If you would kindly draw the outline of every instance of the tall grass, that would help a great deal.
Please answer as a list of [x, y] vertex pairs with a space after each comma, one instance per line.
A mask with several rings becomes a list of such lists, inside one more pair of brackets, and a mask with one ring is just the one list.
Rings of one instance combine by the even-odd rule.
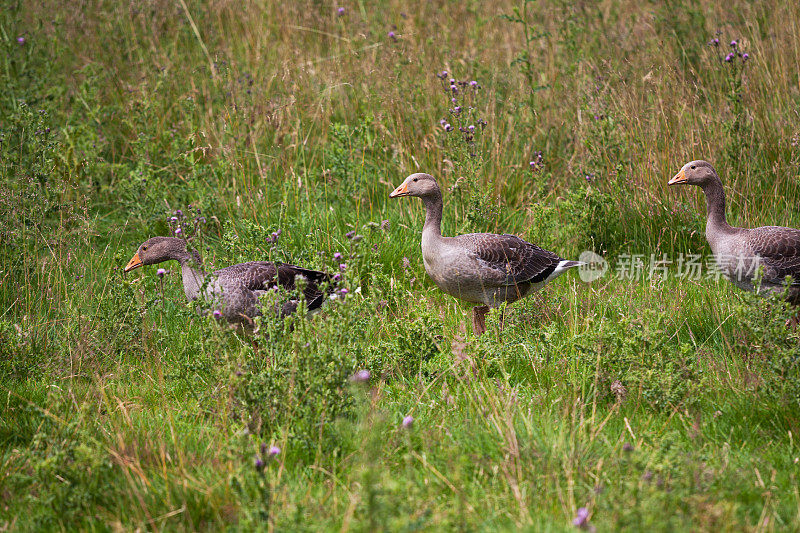
[[[716, 165], [728, 192], [729, 220], [737, 225], [800, 225], [800, 92], [800, 7], [791, 2], [494, 2], [361, 3], [182, 1], [7, 2], [0, 14], [0, 182], [0, 529], [276, 529], [280, 530], [569, 529], [581, 506], [598, 530], [797, 530], [798, 336], [782, 328], [789, 311], [708, 278], [685, 280], [674, 275], [621, 279], [612, 272], [590, 285], [569, 276], [509, 308], [503, 333], [492, 315], [487, 336], [471, 336], [467, 308], [439, 292], [426, 277], [418, 247], [424, 212], [416, 201], [388, 202], [387, 194], [411, 171], [431, 172], [445, 188], [445, 232], [511, 231], [571, 259], [587, 248], [602, 252], [615, 268], [624, 257], [706, 252], [702, 195], [693, 189], [667, 190], [666, 181], [689, 159], [706, 158]], [[162, 283], [148, 268], [125, 278], [120, 268], [145, 238], [173, 231], [169, 218], [178, 209], [203, 220], [193, 241], [211, 267], [264, 258], [338, 271], [341, 252], [348, 297], [329, 302], [315, 318], [261, 318], [253, 335], [221, 328], [186, 304], [175, 267]], [[458, 81], [477, 81], [469, 117], [487, 121], [470, 144], [439, 121], [455, 121], [443, 71]], [[749, 58], [725, 63], [731, 39]], [[367, 384], [347, 380], [359, 368], [372, 372]]]

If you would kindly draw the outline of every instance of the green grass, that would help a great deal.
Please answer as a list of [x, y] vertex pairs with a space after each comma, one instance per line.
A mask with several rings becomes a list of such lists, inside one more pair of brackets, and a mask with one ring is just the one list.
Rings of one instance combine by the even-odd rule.
[[[140, 529], [197, 530], [569, 530], [580, 506], [598, 530], [758, 531], [799, 529], [800, 350], [797, 335], [782, 328], [791, 309], [741, 293], [724, 281], [680, 279], [673, 263], [666, 278], [619, 279], [613, 273], [630, 253], [676, 259], [680, 253], [706, 254], [702, 194], [693, 188], [667, 189], [666, 182], [688, 159], [710, 159], [725, 182], [731, 224], [800, 226], [800, 8], [790, 1], [657, 3], [481, 2], [357, 3], [301, 3], [160, 2], [124, 4], [100, 0], [64, 8], [61, 2], [9, 2], [0, 12], [0, 323], [0, 530]], [[472, 337], [469, 309], [436, 289], [423, 271], [419, 242], [424, 213], [419, 200], [388, 200], [388, 194], [408, 173], [432, 172], [445, 188], [445, 232], [511, 231], [571, 259], [589, 248], [605, 255], [613, 270], [589, 285], [570, 274], [508, 309], [502, 335], [494, 312], [484, 337]], [[151, 266], [124, 277], [121, 270], [143, 239], [173, 233], [175, 210], [208, 264], [219, 267], [246, 260], [273, 259], [337, 271], [336, 251], [344, 255], [347, 299], [328, 302], [314, 318], [262, 319], [253, 335], [220, 327], [185, 302], [175, 264], [161, 283]], [[437, 72], [482, 85], [457, 118]], [[444, 117], [456, 127], [487, 121], [471, 145], [439, 125]], [[733, 38], [751, 59], [723, 62]], [[347, 380], [358, 368], [371, 370], [366, 386]], [[544, 166], [534, 174], [528, 164], [541, 150]], [[275, 459], [261, 453], [263, 444], [282, 449]]]

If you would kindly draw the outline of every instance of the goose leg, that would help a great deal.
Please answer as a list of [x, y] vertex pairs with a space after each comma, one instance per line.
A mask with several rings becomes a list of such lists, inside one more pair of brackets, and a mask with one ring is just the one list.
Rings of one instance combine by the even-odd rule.
[[489, 310], [489, 306], [476, 306], [473, 310], [473, 329], [475, 336], [479, 336], [483, 334], [486, 330], [485, 321], [485, 317]]

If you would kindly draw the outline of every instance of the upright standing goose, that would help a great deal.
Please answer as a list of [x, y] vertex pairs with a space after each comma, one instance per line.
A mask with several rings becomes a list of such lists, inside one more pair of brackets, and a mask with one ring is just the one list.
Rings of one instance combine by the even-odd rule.
[[525, 241], [515, 235], [481, 233], [465, 234], [452, 237], [442, 237], [441, 224], [443, 205], [441, 191], [434, 177], [424, 173], [416, 173], [409, 176], [390, 194], [390, 198], [413, 196], [421, 198], [426, 208], [426, 217], [422, 235], [421, 246], [425, 270], [438, 287], [446, 293], [471, 303], [480, 304], [473, 309], [473, 329], [477, 336], [485, 332], [485, 316], [491, 308], [496, 308], [504, 302], [511, 303], [528, 295], [568, 270], [584, 263], [562, 259], [557, 255]]
[[[767, 294], [787, 292], [787, 301], [800, 305], [800, 230], [788, 227], [768, 226], [750, 229], [733, 227], [727, 223], [725, 213], [725, 196], [722, 182], [712, 165], [706, 161], [699, 160], [688, 163], [669, 181], [668, 185], [687, 184], [701, 187], [706, 196], [707, 210], [706, 236], [716, 260], [717, 265], [726, 277], [739, 287], [750, 291], [754, 290], [753, 279], [762, 266], [763, 274], [760, 289]], [[792, 278], [787, 290], [786, 277]]]
[[[218, 306], [221, 317], [232, 323], [249, 323], [251, 318], [259, 314], [258, 298], [270, 290], [280, 286], [290, 290], [294, 289], [298, 276], [305, 278], [302, 291], [306, 299], [308, 310], [316, 309], [323, 303], [324, 294], [318, 285], [330, 280], [328, 274], [287, 264], [259, 261], [237, 264], [206, 274], [202, 267], [200, 255], [196, 250], [188, 250], [184, 239], [169, 237], [153, 237], [143, 243], [124, 269], [126, 273], [143, 265], [157, 264], [169, 260], [175, 260], [180, 264], [184, 291], [189, 301], [199, 298], [205, 284], [203, 296], [212, 306]], [[284, 316], [293, 313], [299, 304], [298, 300], [291, 300], [282, 304], [281, 312]]]

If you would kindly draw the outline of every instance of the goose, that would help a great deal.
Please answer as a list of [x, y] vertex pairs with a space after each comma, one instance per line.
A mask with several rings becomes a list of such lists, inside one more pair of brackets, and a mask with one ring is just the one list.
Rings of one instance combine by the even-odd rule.
[[410, 175], [388, 197], [393, 198], [412, 196], [421, 198], [426, 209], [426, 216], [422, 233], [421, 246], [424, 266], [427, 273], [437, 286], [447, 294], [476, 305], [473, 310], [473, 331], [477, 337], [486, 332], [485, 317], [490, 308], [496, 308], [504, 302], [512, 303], [536, 291], [571, 268], [583, 265], [578, 261], [565, 260], [554, 253], [543, 249], [514, 235], [504, 234], [476, 233], [445, 237], [440, 233], [443, 208], [442, 194], [435, 178], [430, 174], [416, 173]]
[[[298, 277], [305, 278], [305, 283], [301, 284], [308, 311], [319, 309], [325, 297], [318, 285], [331, 280], [328, 274], [287, 264], [259, 261], [241, 263], [218, 270], [208, 274], [203, 270], [201, 257], [195, 249], [188, 249], [184, 239], [172, 237], [153, 237], [142, 244], [124, 268], [125, 274], [144, 265], [158, 264], [170, 260], [179, 261], [185, 295], [191, 301], [201, 296], [213, 306], [218, 306], [213, 315], [233, 323], [250, 324], [253, 317], [259, 315], [258, 298], [279, 286], [291, 290], [295, 288]], [[294, 312], [300, 303], [294, 299], [280, 305], [280, 315], [285, 316]]]
[[[703, 160], [687, 162], [669, 182], [669, 186], [683, 184], [699, 186], [705, 194], [707, 207], [706, 237], [714, 255], [717, 266], [726, 277], [739, 288], [750, 291], [755, 291], [754, 281], [759, 269], [764, 267], [759, 293], [763, 295], [786, 294], [787, 301], [800, 306], [800, 229], [775, 226], [768, 226], [749, 229], [730, 226], [726, 221], [725, 208], [725, 194], [721, 180], [711, 164]], [[791, 278], [788, 288], [786, 282], [787, 276]], [[796, 324], [797, 316], [791, 323]]]

